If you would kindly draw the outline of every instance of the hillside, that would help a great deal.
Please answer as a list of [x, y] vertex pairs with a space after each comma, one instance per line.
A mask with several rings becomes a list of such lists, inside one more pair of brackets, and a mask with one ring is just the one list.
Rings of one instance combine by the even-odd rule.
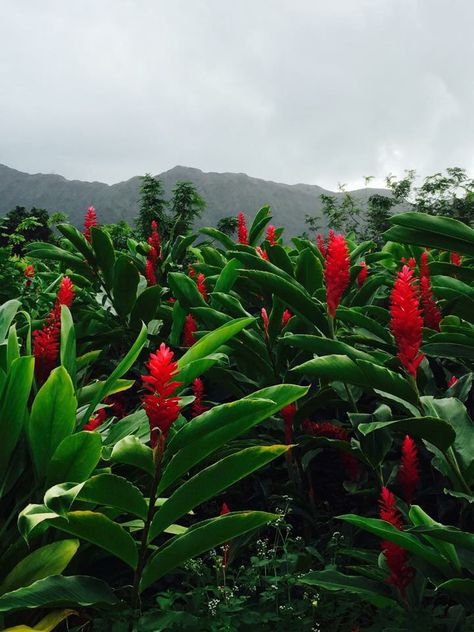
[[[333, 193], [318, 186], [303, 184], [290, 185], [254, 178], [242, 173], [207, 173], [195, 168], [177, 166], [159, 175], [168, 196], [178, 180], [191, 180], [207, 203], [207, 207], [198, 225], [215, 225], [221, 217], [237, 214], [240, 210], [252, 214], [265, 204], [270, 204], [276, 224], [285, 227], [289, 234], [300, 234], [305, 228], [305, 214], [320, 215], [322, 207], [320, 197], [321, 193]], [[81, 226], [86, 208], [91, 205], [96, 207], [99, 217], [105, 222], [113, 222], [122, 219], [132, 222], [137, 213], [140, 181], [138, 176], [113, 185], [103, 183], [64, 179], [61, 175], [29, 174], [0, 164], [0, 216], [17, 206], [46, 208], [50, 212], [65, 211], [75, 225]], [[370, 196], [383, 190], [367, 188], [351, 193], [363, 202]]]

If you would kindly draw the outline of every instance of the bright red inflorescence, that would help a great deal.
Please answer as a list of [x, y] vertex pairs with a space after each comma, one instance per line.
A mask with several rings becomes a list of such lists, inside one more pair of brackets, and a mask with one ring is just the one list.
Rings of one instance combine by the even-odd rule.
[[84, 221], [84, 229], [83, 233], [85, 238], [89, 243], [91, 240], [91, 228], [97, 226], [97, 216], [95, 212], [95, 208], [92, 206], [90, 206], [87, 211]]
[[268, 317], [267, 309], [263, 308], [261, 310], [261, 315], [263, 323], [263, 327], [265, 335], [265, 336], [268, 340], [269, 315]]
[[267, 252], [260, 247], [258, 245], [255, 249], [259, 257], [265, 260], [269, 260], [269, 257]]
[[157, 275], [156, 273], [158, 260], [161, 256], [161, 242], [156, 221], [151, 221], [151, 233], [148, 239], [148, 243], [150, 248], [147, 254], [147, 258], [145, 268], [145, 276], [147, 280], [147, 285], [152, 286], [157, 285]]
[[420, 258], [420, 263], [419, 267], [420, 271], [420, 294], [423, 317], [425, 326], [435, 330], [439, 331], [440, 327], [439, 327], [442, 315], [434, 298], [431, 285], [429, 265], [428, 264], [428, 252], [424, 251]]
[[142, 383], [147, 392], [143, 399], [144, 408], [149, 420], [150, 428], [150, 442], [153, 449], [158, 445], [160, 436], [166, 440], [171, 426], [179, 415], [179, 406], [180, 398], [172, 394], [182, 383], [174, 380], [178, 372], [177, 362], [173, 361], [174, 354], [163, 342], [155, 354], [150, 354], [149, 360], [146, 366], [150, 374], [142, 376]]
[[415, 378], [417, 369], [425, 354], [418, 353], [422, 340], [422, 331], [423, 323], [419, 303], [419, 297], [415, 282], [413, 271], [407, 266], [403, 266], [402, 270], [398, 273], [391, 293], [390, 302], [391, 319], [390, 326], [398, 347], [398, 356], [403, 366]]
[[186, 317], [183, 330], [183, 334], [182, 343], [184, 347], [191, 347], [195, 343], [196, 339], [194, 334], [197, 330], [197, 325], [192, 315], [188, 314]]
[[88, 431], [93, 431], [100, 427], [107, 418], [107, 412], [105, 408], [101, 408], [96, 414], [89, 419], [88, 423], [84, 426], [83, 430]]
[[199, 273], [196, 278], [197, 286], [199, 292], [204, 300], [207, 301], [208, 299], [208, 294], [205, 283], [205, 276], [203, 273]]
[[196, 417], [207, 411], [209, 408], [203, 404], [204, 390], [204, 386], [202, 381], [200, 378], [196, 378], [192, 384], [192, 391], [195, 398], [192, 406], [191, 415], [192, 418]]
[[288, 405], [281, 409], [280, 413], [282, 417], [284, 422], [285, 438], [285, 442], [288, 446], [293, 443], [293, 425], [294, 417], [296, 413], [296, 405], [293, 403]]
[[456, 252], [451, 252], [450, 257], [450, 262], [455, 265], [461, 265], [462, 260], [460, 254]]
[[404, 492], [405, 501], [409, 504], [411, 504], [416, 487], [420, 479], [420, 475], [418, 459], [418, 452], [415, 443], [412, 438], [406, 435], [402, 444], [402, 453], [398, 479]]
[[150, 256], [151, 250], [148, 254], [146, 263], [145, 268], [145, 276], [149, 287], [157, 285], [157, 279], [155, 271], [155, 265], [153, 260], [153, 256], [154, 255]]
[[26, 279], [25, 286], [27, 288], [29, 288], [35, 275], [35, 269], [33, 265], [29, 264], [30, 265], [27, 265], [24, 271], [24, 275]]
[[[309, 420], [305, 420], [303, 424], [303, 429], [308, 435], [325, 437], [350, 442], [350, 435], [347, 430], [330, 422], [313, 422]], [[345, 468], [347, 476], [351, 480], [357, 479], [360, 473], [359, 461], [351, 454], [347, 452], [341, 451], [340, 456]]]
[[35, 358], [35, 372], [37, 380], [41, 384], [45, 381], [56, 364], [59, 355], [61, 324], [61, 305], [65, 305], [70, 308], [74, 298], [74, 290], [73, 285], [69, 277], [64, 277], [61, 282], [56, 298], [55, 303], [48, 316], [42, 329], [33, 332], [33, 354]]
[[317, 234], [316, 239], [318, 248], [325, 259], [327, 252], [327, 250], [324, 238], [322, 234]]
[[368, 267], [364, 260], [359, 264], [361, 265], [361, 269], [357, 277], [357, 279], [358, 287], [361, 288], [365, 282], [368, 274]]
[[412, 269], [415, 269], [416, 267], [416, 262], [415, 258], [411, 257], [408, 260], [404, 257], [402, 257], [401, 260], [402, 263]]
[[161, 258], [161, 240], [157, 223], [154, 219], [151, 223], [151, 233], [148, 239], [148, 244], [155, 250], [157, 258]]
[[246, 219], [244, 213], [240, 212], [238, 215], [238, 243], [245, 245], [248, 245], [248, 231], [246, 223]]
[[276, 234], [276, 230], [275, 226], [270, 224], [267, 228], [266, 235], [266, 239], [270, 243], [270, 247], [271, 246], [277, 245], [278, 241], [277, 240]]
[[[402, 595], [409, 583], [413, 580], [415, 570], [407, 565], [408, 557], [407, 551], [395, 543], [388, 541], [382, 541], [381, 546], [385, 556], [387, 565], [390, 571], [390, 575], [387, 581], [400, 590]], [[386, 487], [382, 487], [379, 504], [380, 510], [380, 519], [389, 523], [399, 530], [403, 529], [402, 517], [396, 505], [395, 497]]]
[[330, 233], [326, 253], [324, 271], [324, 276], [326, 287], [327, 306], [329, 315], [334, 318], [339, 304], [343, 294], [349, 284], [350, 276], [350, 268], [349, 251], [345, 237], [341, 234]]
[[[224, 569], [227, 568], [229, 560], [229, 556], [230, 542], [226, 542], [223, 546], [223, 556], [222, 565]], [[224, 501], [221, 507], [220, 514], [221, 516], [230, 513], [230, 510], [228, 506]]]
[[288, 309], [287, 309], [286, 308], [282, 316], [282, 328], [286, 327], [286, 326], [293, 315]]
[[457, 377], [453, 375], [449, 380], [448, 383], [448, 388], [450, 388], [456, 384], [458, 380], [458, 378]]

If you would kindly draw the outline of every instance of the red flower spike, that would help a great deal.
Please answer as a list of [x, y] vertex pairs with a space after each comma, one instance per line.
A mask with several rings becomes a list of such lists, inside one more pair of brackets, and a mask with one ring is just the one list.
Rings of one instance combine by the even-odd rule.
[[[403, 594], [409, 583], [413, 580], [415, 570], [407, 565], [408, 556], [407, 551], [395, 543], [388, 541], [382, 541], [381, 545], [386, 561], [388, 567], [390, 571], [390, 575], [387, 582], [395, 586]], [[397, 507], [394, 495], [384, 486], [381, 491], [381, 495], [379, 503], [380, 511], [380, 518], [391, 524], [399, 530], [403, 530], [402, 517]]]
[[240, 212], [238, 215], [238, 243], [245, 245], [248, 245], [248, 231], [246, 223], [246, 219], [244, 213]]
[[268, 339], [269, 316], [268, 317], [267, 309], [263, 308], [261, 310], [261, 315], [263, 323], [263, 327], [266, 340], [267, 339]]
[[196, 339], [194, 335], [197, 330], [197, 325], [192, 315], [188, 314], [186, 317], [183, 330], [183, 338], [182, 343], [184, 347], [191, 347], [195, 343]]
[[426, 276], [426, 277], [430, 278], [430, 272], [428, 262], [428, 251], [426, 250], [421, 254], [419, 268], [420, 273], [420, 277]]
[[404, 266], [398, 274], [393, 287], [390, 299], [390, 307], [391, 317], [390, 326], [398, 347], [398, 357], [408, 373], [415, 377], [417, 369], [425, 354], [419, 354], [422, 338], [422, 331], [423, 321], [420, 310], [418, 293], [415, 283], [413, 272], [408, 266]]
[[257, 246], [255, 249], [257, 253], [260, 258], [265, 260], [269, 260], [269, 257], [267, 252], [260, 247]]
[[425, 326], [437, 331], [440, 331], [440, 322], [442, 318], [441, 312], [434, 298], [431, 287], [430, 277], [422, 276], [420, 280], [420, 286], [421, 302], [423, 313], [423, 318]]
[[208, 299], [208, 294], [205, 283], [205, 276], [203, 273], [199, 273], [196, 278], [198, 290], [204, 300], [207, 301]]
[[150, 430], [150, 442], [152, 449], [158, 446], [160, 437], [166, 440], [171, 426], [179, 415], [180, 408], [179, 406], [180, 398], [172, 394], [182, 383], [174, 380], [178, 372], [177, 362], [173, 361], [174, 354], [163, 342], [155, 354], [151, 353], [146, 367], [150, 374], [142, 376], [142, 383], [147, 392], [143, 398], [143, 405], [149, 420]]
[[193, 266], [191, 265], [189, 265], [188, 270], [188, 276], [192, 279], [196, 278], [197, 276], [197, 272]]
[[287, 309], [286, 308], [282, 316], [282, 328], [286, 327], [289, 321], [293, 316], [293, 314]]
[[277, 245], [278, 241], [277, 240], [276, 234], [276, 230], [275, 226], [270, 224], [267, 228], [266, 233], [266, 239], [269, 243], [271, 247], [272, 246]]
[[323, 256], [325, 259], [327, 251], [324, 238], [322, 234], [317, 234], [316, 239], [318, 248]]
[[149, 287], [157, 285], [157, 279], [155, 271], [154, 256], [154, 249], [148, 253], [145, 269], [145, 276]]
[[24, 271], [24, 275], [27, 279], [31, 279], [34, 278], [35, 274], [35, 269], [33, 265], [29, 264], [30, 265], [27, 265]]
[[461, 265], [462, 259], [459, 253], [455, 252], [451, 252], [453, 253], [450, 253], [450, 262], [453, 264], [458, 266]]
[[401, 259], [401, 263], [408, 266], [409, 268], [414, 269], [416, 268], [416, 260], [412, 257], [407, 260], [405, 257], [402, 257]]
[[84, 221], [84, 229], [83, 233], [85, 238], [89, 243], [91, 240], [91, 228], [97, 226], [97, 218], [94, 207], [90, 206], [87, 211]]
[[209, 408], [202, 403], [204, 395], [204, 386], [202, 381], [200, 378], [196, 378], [192, 384], [192, 391], [195, 398], [192, 407], [191, 414], [191, 418], [197, 417], [208, 410]]
[[157, 222], [153, 220], [151, 223], [151, 233], [148, 239], [148, 243], [154, 250], [156, 259], [161, 258], [161, 240], [158, 228]]
[[350, 271], [349, 250], [344, 235], [331, 233], [329, 237], [327, 246], [324, 270], [324, 276], [326, 287], [327, 306], [329, 315], [334, 318], [339, 304], [343, 294], [349, 284], [350, 276]]
[[33, 354], [35, 358], [35, 372], [38, 382], [42, 384], [56, 365], [59, 354], [61, 325], [61, 305], [65, 305], [70, 308], [74, 298], [74, 288], [70, 279], [67, 276], [62, 279], [56, 298], [54, 305], [49, 314], [42, 329], [33, 332]]
[[95, 415], [90, 418], [88, 423], [84, 425], [83, 431], [93, 431], [100, 427], [107, 418], [107, 411], [105, 408], [101, 408]]
[[455, 385], [458, 381], [458, 379], [457, 377], [453, 375], [449, 380], [448, 383], [448, 388], [450, 388]]
[[407, 435], [404, 439], [402, 445], [402, 454], [400, 467], [398, 477], [398, 479], [403, 489], [405, 499], [408, 504], [412, 504], [413, 495], [420, 477], [418, 458], [418, 452], [415, 443], [412, 438]]
[[280, 411], [282, 417], [284, 422], [285, 440], [286, 445], [289, 445], [293, 443], [293, 425], [294, 417], [296, 413], [296, 406], [294, 403], [286, 406]]
[[357, 279], [358, 287], [361, 288], [365, 282], [368, 274], [368, 267], [364, 260], [359, 264], [361, 265], [361, 269], [358, 275]]

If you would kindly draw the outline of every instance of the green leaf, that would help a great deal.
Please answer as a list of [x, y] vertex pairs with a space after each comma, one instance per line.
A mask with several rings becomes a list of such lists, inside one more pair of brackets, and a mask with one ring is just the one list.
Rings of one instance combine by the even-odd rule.
[[27, 412], [27, 405], [33, 380], [34, 366], [34, 357], [28, 356], [18, 358], [12, 362], [3, 391], [0, 407], [0, 481], [20, 437], [23, 427], [24, 420]]
[[410, 529], [410, 532], [418, 535], [429, 536], [444, 541], [448, 542], [474, 553], [474, 534], [462, 531], [455, 527], [442, 525], [437, 525], [435, 526], [421, 526]]
[[34, 609], [46, 607], [83, 606], [116, 605], [118, 601], [111, 589], [106, 583], [93, 577], [81, 576], [64, 577], [57, 575], [38, 580], [29, 586], [7, 593], [0, 597], [0, 612], [10, 612], [22, 609]]
[[257, 245], [262, 235], [266, 225], [271, 221], [272, 217], [270, 213], [270, 207], [267, 205], [261, 208], [256, 215], [249, 230], [249, 244], [253, 246]]
[[108, 290], [112, 289], [114, 278], [115, 252], [110, 235], [105, 231], [97, 227], [91, 227], [91, 240], [98, 266], [102, 273], [105, 285]]
[[96, 393], [82, 418], [82, 423], [85, 424], [88, 420], [99, 402], [105, 397], [112, 392], [114, 387], [121, 376], [131, 368], [137, 359], [147, 339], [147, 330], [146, 325], [142, 324], [141, 330], [132, 346], [124, 358], [118, 364], [104, 383], [101, 389]]
[[229, 260], [222, 270], [215, 284], [213, 292], [228, 293], [232, 288], [235, 282], [238, 277], [238, 270], [240, 266], [239, 260], [235, 258]]
[[282, 343], [322, 356], [333, 355], [346, 355], [352, 360], [362, 359], [378, 364], [378, 363], [372, 356], [349, 345], [340, 341], [317, 336], [302, 334], [297, 334], [293, 335], [286, 335], [281, 340]]
[[135, 436], [131, 435], [123, 438], [116, 443], [113, 448], [109, 458], [111, 462], [129, 465], [136, 467], [144, 471], [154, 477], [155, 467], [153, 459], [153, 452], [151, 448], [145, 445]]
[[60, 233], [68, 239], [90, 264], [95, 265], [95, 256], [91, 246], [80, 231], [72, 224], [62, 223], [57, 225], [57, 228]]
[[74, 325], [69, 308], [65, 305], [61, 305], [61, 322], [60, 345], [60, 358], [61, 364], [69, 374], [74, 385], [75, 384], [76, 378], [76, 341]]
[[366, 386], [365, 377], [363, 372], [359, 366], [351, 359], [347, 355], [328, 355], [311, 360], [304, 363], [293, 368], [293, 372], [302, 373], [306, 375], [330, 381], [340, 381], [362, 386]]
[[162, 288], [157, 285], [148, 287], [139, 295], [131, 312], [130, 321], [132, 325], [138, 327], [142, 321], [147, 323], [156, 318], [158, 308], [159, 308], [161, 300]]
[[465, 595], [474, 596], [474, 580], [467, 578], [465, 579], [457, 578], [455, 579], [451, 579], [438, 585], [437, 587], [437, 591], [442, 591], [453, 592], [459, 594]]
[[98, 394], [101, 395], [101, 400], [109, 396], [129, 389], [135, 384], [135, 380], [116, 379], [112, 386], [104, 390], [106, 382], [101, 380], [88, 384], [77, 391], [78, 403], [79, 407], [89, 404], [96, 398]]
[[358, 311], [359, 308], [353, 308], [349, 309], [341, 306], [339, 306], [336, 313], [337, 320], [352, 325], [362, 328], [373, 334], [382, 340], [390, 344], [393, 344], [393, 339], [388, 329], [384, 326], [368, 316], [363, 314]]
[[13, 299], [6, 302], [0, 306], [0, 343], [4, 342], [13, 320], [17, 312], [21, 305], [20, 301]]
[[276, 458], [288, 450], [290, 446], [282, 445], [264, 446], [249, 447], [222, 459], [216, 463], [202, 470], [180, 486], [160, 508], [153, 519], [150, 529], [149, 537], [151, 541], [167, 527], [186, 514], [195, 507]]
[[299, 254], [296, 264], [295, 275], [296, 279], [305, 289], [311, 295], [317, 290], [323, 287], [323, 271], [321, 263], [310, 248], [304, 248]]
[[6, 369], [7, 374], [13, 362], [20, 357], [20, 349], [18, 337], [15, 325], [12, 325], [9, 331], [7, 343], [7, 360]]
[[[439, 551], [441, 555], [442, 555], [450, 561], [456, 574], [461, 574], [461, 565], [454, 545], [429, 536], [425, 536], [428, 543]], [[435, 521], [417, 505], [411, 505], [409, 513], [409, 518], [414, 526], [427, 526], [442, 527], [443, 525]]]
[[225, 248], [230, 249], [235, 248], [235, 242], [229, 237], [224, 233], [215, 228], [209, 227], [199, 229], [199, 232], [208, 236], [220, 242]]
[[47, 467], [47, 486], [51, 486], [58, 483], [65, 482], [72, 482], [79, 483], [87, 479], [96, 467], [100, 459], [102, 446], [100, 435], [95, 432], [83, 431], [71, 435], [62, 440], [55, 451]]
[[407, 418], [385, 422], [379, 422], [363, 423], [358, 426], [358, 430], [365, 436], [380, 429], [385, 429], [405, 434], [409, 434], [413, 437], [418, 437], [423, 439], [434, 445], [444, 452], [452, 444], [455, 439], [455, 433], [453, 429], [447, 422], [435, 417], [418, 417], [416, 418]]
[[142, 519], [146, 518], [148, 506], [140, 490], [126, 479], [115, 474], [103, 473], [92, 477], [81, 483], [72, 486], [68, 483], [61, 485], [57, 485], [48, 490], [44, 497], [44, 502], [47, 507], [58, 514], [65, 515], [76, 501], [80, 501], [97, 505], [103, 505], [117, 509], [124, 513], [131, 513]]
[[207, 334], [197, 341], [178, 361], [178, 368], [181, 369], [195, 360], [199, 360], [215, 352], [230, 339], [255, 320], [253, 317], [236, 319], [224, 324], [213, 331]]
[[27, 246], [27, 252], [29, 257], [44, 260], [58, 261], [66, 265], [67, 267], [81, 275], [93, 283], [96, 281], [93, 272], [89, 266], [84, 260], [69, 252], [52, 244], [40, 243], [32, 243]]
[[0, 585], [0, 594], [12, 591], [22, 587], [28, 586], [35, 582], [51, 575], [58, 575], [63, 572], [79, 548], [79, 541], [75, 539], [65, 539], [44, 546], [32, 552], [22, 559], [8, 574]]
[[416, 407], [419, 403], [417, 394], [407, 379], [397, 373], [388, 369], [363, 360], [357, 360], [357, 364], [362, 370], [365, 376], [365, 383], [371, 386], [377, 392], [388, 393], [397, 397], [406, 402], [408, 402]]
[[139, 273], [133, 261], [127, 255], [120, 255], [115, 262], [114, 271], [113, 292], [114, 306], [119, 316], [125, 317], [129, 315], [132, 309], [135, 304], [138, 285], [139, 283]]
[[388, 540], [397, 544], [408, 551], [412, 554], [424, 560], [448, 576], [452, 573], [449, 562], [435, 549], [420, 542], [418, 538], [412, 534], [398, 529], [386, 521], [372, 518], [366, 518], [351, 514], [338, 516], [338, 519], [342, 520], [371, 533], [384, 540]]
[[199, 523], [188, 530], [185, 534], [174, 538], [159, 549], [149, 560], [145, 566], [140, 586], [141, 591], [145, 590], [150, 585], [186, 561], [222, 544], [265, 525], [279, 517], [275, 515], [263, 512], [233, 512]]
[[173, 295], [179, 302], [182, 307], [187, 310], [191, 307], [207, 306], [206, 302], [198, 290], [195, 282], [185, 274], [177, 272], [172, 272], [168, 274], [168, 283]]
[[27, 427], [27, 433], [31, 456], [38, 479], [45, 478], [49, 463], [55, 451], [63, 439], [72, 434], [76, 423], [76, 410], [77, 404], [71, 379], [65, 368], [61, 366], [53, 370], [47, 380], [37, 394], [32, 406], [30, 418]]
[[300, 578], [297, 582], [311, 586], [315, 586], [329, 591], [349, 593], [380, 608], [389, 607], [398, 607], [397, 603], [390, 595], [389, 589], [379, 582], [374, 581], [363, 577], [345, 575], [335, 570], [323, 570], [309, 573]]

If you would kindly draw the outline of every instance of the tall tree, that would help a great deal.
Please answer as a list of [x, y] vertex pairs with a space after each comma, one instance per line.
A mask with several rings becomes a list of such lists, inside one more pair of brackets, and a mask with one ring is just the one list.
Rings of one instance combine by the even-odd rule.
[[168, 203], [164, 196], [163, 182], [147, 173], [142, 179], [142, 183], [140, 189], [140, 201], [139, 214], [136, 221], [137, 230], [141, 238], [147, 239], [151, 233], [151, 222], [156, 221], [159, 227], [160, 233], [165, 236], [169, 229], [169, 217], [167, 213]]
[[24, 207], [18, 206], [10, 212], [0, 222], [0, 246], [11, 246], [14, 254], [23, 255], [25, 245], [35, 241], [55, 242], [54, 236], [49, 225], [49, 215], [47, 210], [33, 207], [30, 211]]
[[171, 201], [172, 225], [172, 237], [184, 234], [190, 230], [195, 219], [200, 217], [206, 205], [204, 199], [200, 196], [192, 182], [184, 181], [178, 181], [173, 191], [173, 197]]

